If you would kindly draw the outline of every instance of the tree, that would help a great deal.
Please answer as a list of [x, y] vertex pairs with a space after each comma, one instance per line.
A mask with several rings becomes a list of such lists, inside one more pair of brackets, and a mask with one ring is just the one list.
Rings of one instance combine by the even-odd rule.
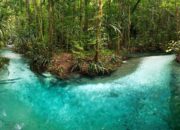
[[48, 33], [49, 31], [48, 36], [48, 42], [50, 51], [52, 51], [53, 44], [54, 40], [55, 37], [53, 36], [55, 35], [54, 28], [54, 0], [48, 0], [48, 27], [49, 25], [48, 29]]
[[98, 11], [97, 22], [96, 37], [96, 52], [94, 60], [95, 58], [95, 62], [98, 62], [99, 60], [99, 53], [100, 49], [101, 35], [102, 23], [103, 11], [102, 7], [103, 9], [103, 5], [102, 0], [98, 0]]

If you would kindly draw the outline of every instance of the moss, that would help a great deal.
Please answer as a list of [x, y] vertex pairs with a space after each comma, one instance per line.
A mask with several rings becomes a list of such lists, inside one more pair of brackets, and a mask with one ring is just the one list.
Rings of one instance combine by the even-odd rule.
[[1, 69], [4, 65], [9, 63], [9, 59], [0, 57], [0, 67]]

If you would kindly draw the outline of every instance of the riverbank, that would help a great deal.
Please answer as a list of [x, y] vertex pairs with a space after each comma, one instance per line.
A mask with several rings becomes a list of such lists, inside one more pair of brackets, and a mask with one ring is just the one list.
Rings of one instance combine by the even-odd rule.
[[[163, 52], [158, 52], [154, 53], [150, 52], [146, 52], [142, 53], [135, 53], [127, 54], [123, 56], [116, 56], [112, 53], [102, 53], [100, 57], [100, 62], [98, 63], [96, 63], [93, 61], [92, 54], [88, 54], [83, 57], [79, 58], [74, 58], [78, 56], [71, 54], [73, 53], [55, 53], [52, 57], [50, 62], [46, 70], [62, 79], [71, 79], [72, 77], [76, 77], [77, 75], [82, 76], [93, 78], [97, 78], [98, 77], [112, 75], [112, 73], [113, 73], [119, 70], [122, 66], [126, 66], [130, 59], [135, 59], [143, 57], [152, 56], [163, 55], [167, 55], [167, 53]], [[138, 64], [137, 62], [136, 65]]]
[[50, 72], [56, 75], [62, 79], [67, 79], [73, 76], [74, 75], [80, 75], [90, 77], [102, 76], [109, 75], [113, 72], [117, 70], [122, 64], [123, 62], [123, 58], [121, 57], [116, 56], [112, 54], [106, 54], [108, 53], [101, 54], [100, 59], [99, 57], [99, 62], [94, 62], [94, 59], [90, 55], [92, 54], [87, 54], [82, 57], [78, 57], [77, 59], [77, 56], [71, 53], [67, 53], [66, 52], [62, 53], [57, 53], [53, 54], [53, 55], [47, 69]]
[[[166, 53], [161, 50], [162, 51], [148, 52], [138, 52], [134, 51], [130, 53], [123, 53], [119, 55], [115, 55], [113, 51], [105, 50], [100, 53], [99, 58], [99, 62], [95, 62], [94, 59], [94, 52], [84, 52], [83, 54], [79, 53], [77, 54], [72, 52], [58, 51], [54, 51], [49, 57], [48, 50], [44, 50], [39, 52], [37, 51], [31, 55], [29, 55], [29, 53], [22, 52], [25, 56], [29, 58], [31, 63], [30, 62], [31, 69], [35, 72], [41, 73], [44, 72], [49, 72], [54, 75], [55, 75], [59, 78], [64, 80], [64, 79], [68, 80], [75, 77], [83, 76], [93, 78], [100, 76], [107, 76], [118, 70], [122, 65], [122, 64], [127, 63], [129, 59], [136, 58], [138, 58], [148, 56], [163, 55], [167, 55], [167, 53]], [[16, 47], [10, 48], [20, 53], [21, 53]], [[178, 62], [178, 55], [176, 59]]]
[[[75, 54], [71, 52], [55, 51], [53, 53], [49, 58], [48, 53], [44, 54], [41, 50], [42, 53], [35, 54], [31, 56], [25, 54], [26, 57], [30, 59], [30, 68], [35, 72], [41, 73], [44, 72], [49, 72], [54, 75], [55, 75], [60, 79], [67, 80], [74, 79], [74, 77], [84, 77], [95, 78], [103, 76], [108, 76], [117, 71], [122, 65], [127, 63], [129, 59], [131, 59], [149, 56], [163, 55], [167, 55], [167, 53], [160, 51], [162, 52], [145, 52], [137, 53], [137, 52], [126, 54], [122, 54], [119, 56], [115, 55], [112, 51], [103, 51], [99, 54], [101, 54], [99, 57], [99, 62], [94, 62], [94, 58], [93, 57], [94, 53], [92, 52], [93, 53], [88, 52], [82, 55], [83, 54]], [[16, 48], [10, 48], [12, 49], [18, 52]]]

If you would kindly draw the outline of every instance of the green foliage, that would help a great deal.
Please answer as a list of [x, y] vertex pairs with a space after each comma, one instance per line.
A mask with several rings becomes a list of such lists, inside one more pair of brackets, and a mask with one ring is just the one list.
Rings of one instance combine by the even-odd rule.
[[0, 68], [1, 68], [6, 64], [8, 64], [9, 60], [5, 58], [0, 57]]
[[[107, 51], [109, 56], [116, 54], [120, 54], [125, 58], [131, 51], [140, 50], [138, 52], [150, 50], [158, 50], [162, 46], [166, 46], [170, 40], [178, 41], [177, 36], [177, 32], [180, 26], [178, 9], [180, 4], [180, 2], [176, 0], [165, 1], [163, 0], [153, 0], [145, 1], [141, 0], [136, 7], [137, 0], [95, 0], [91, 1], [87, 0], [61, 1], [49, 0], [50, 1], [36, 0], [19, 1], [15, 0], [0, 0], [0, 46], [7, 44], [9, 40], [15, 45], [15, 49], [29, 57], [38, 69], [46, 68], [51, 58], [51, 52], [56, 53], [56, 51], [63, 51], [72, 52], [75, 57], [80, 58], [85, 58], [87, 51], [90, 55], [91, 59], [96, 59], [95, 56], [104, 55]], [[103, 73], [107, 70], [98, 63], [91, 64], [89, 69], [96, 73]], [[171, 43], [169, 50], [170, 49], [179, 53], [177, 49], [179, 45], [178, 43]], [[81, 63], [76, 62], [73, 70], [80, 70]], [[118, 57], [112, 57], [112, 61], [113, 63], [117, 62]], [[102, 8], [98, 8], [101, 7], [98, 3], [102, 3]]]
[[108, 69], [104, 67], [102, 63], [95, 63], [93, 62], [89, 64], [88, 67], [88, 73], [91, 75], [102, 75], [110, 73], [109, 72], [109, 70]]
[[82, 71], [83, 63], [83, 62], [81, 58], [78, 58], [74, 64], [72, 65], [71, 72], [78, 72]]
[[[168, 48], [167, 46], [166, 52], [173, 52], [179, 55], [180, 55], [180, 40], [175, 41], [173, 40], [168, 43]], [[180, 30], [177, 34], [180, 38]]]
[[180, 54], [180, 40], [176, 41], [170, 41], [172, 42], [168, 43], [168, 47], [166, 51], [167, 52], [175, 52], [176, 54]]
[[45, 71], [47, 68], [50, 62], [51, 54], [48, 49], [48, 47], [44, 46], [46, 45], [42, 43], [38, 43], [36, 44], [32, 44], [31, 48], [30, 49], [27, 53], [26, 55], [30, 58], [30, 64], [32, 69], [35, 70], [39, 72]]
[[114, 64], [122, 61], [121, 57], [114, 55], [112, 55], [111, 60], [110, 59], [111, 63], [113, 63]]

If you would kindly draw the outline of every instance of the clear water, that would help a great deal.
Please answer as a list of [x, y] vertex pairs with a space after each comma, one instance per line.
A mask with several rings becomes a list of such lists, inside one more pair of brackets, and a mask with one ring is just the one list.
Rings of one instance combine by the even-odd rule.
[[169, 122], [171, 113], [170, 110], [169, 103], [171, 95], [170, 91], [171, 69], [171, 63], [175, 56], [155, 56], [142, 58], [138, 68], [132, 73], [123, 77], [119, 73], [119, 78], [111, 79], [106, 81], [94, 83], [90, 81], [82, 84], [81, 83], [73, 82], [66, 84], [50, 75], [46, 74], [46, 77], [39, 76], [30, 71], [27, 61], [19, 55], [7, 50], [1, 51], [1, 55], [10, 59], [9, 65], [0, 72], [0, 130], [171, 130]]
[[180, 130], [180, 65], [179, 63], [175, 63], [174, 61], [172, 68], [172, 73], [171, 88], [171, 94], [170, 107], [172, 119], [173, 119], [172, 122], [174, 130]]

